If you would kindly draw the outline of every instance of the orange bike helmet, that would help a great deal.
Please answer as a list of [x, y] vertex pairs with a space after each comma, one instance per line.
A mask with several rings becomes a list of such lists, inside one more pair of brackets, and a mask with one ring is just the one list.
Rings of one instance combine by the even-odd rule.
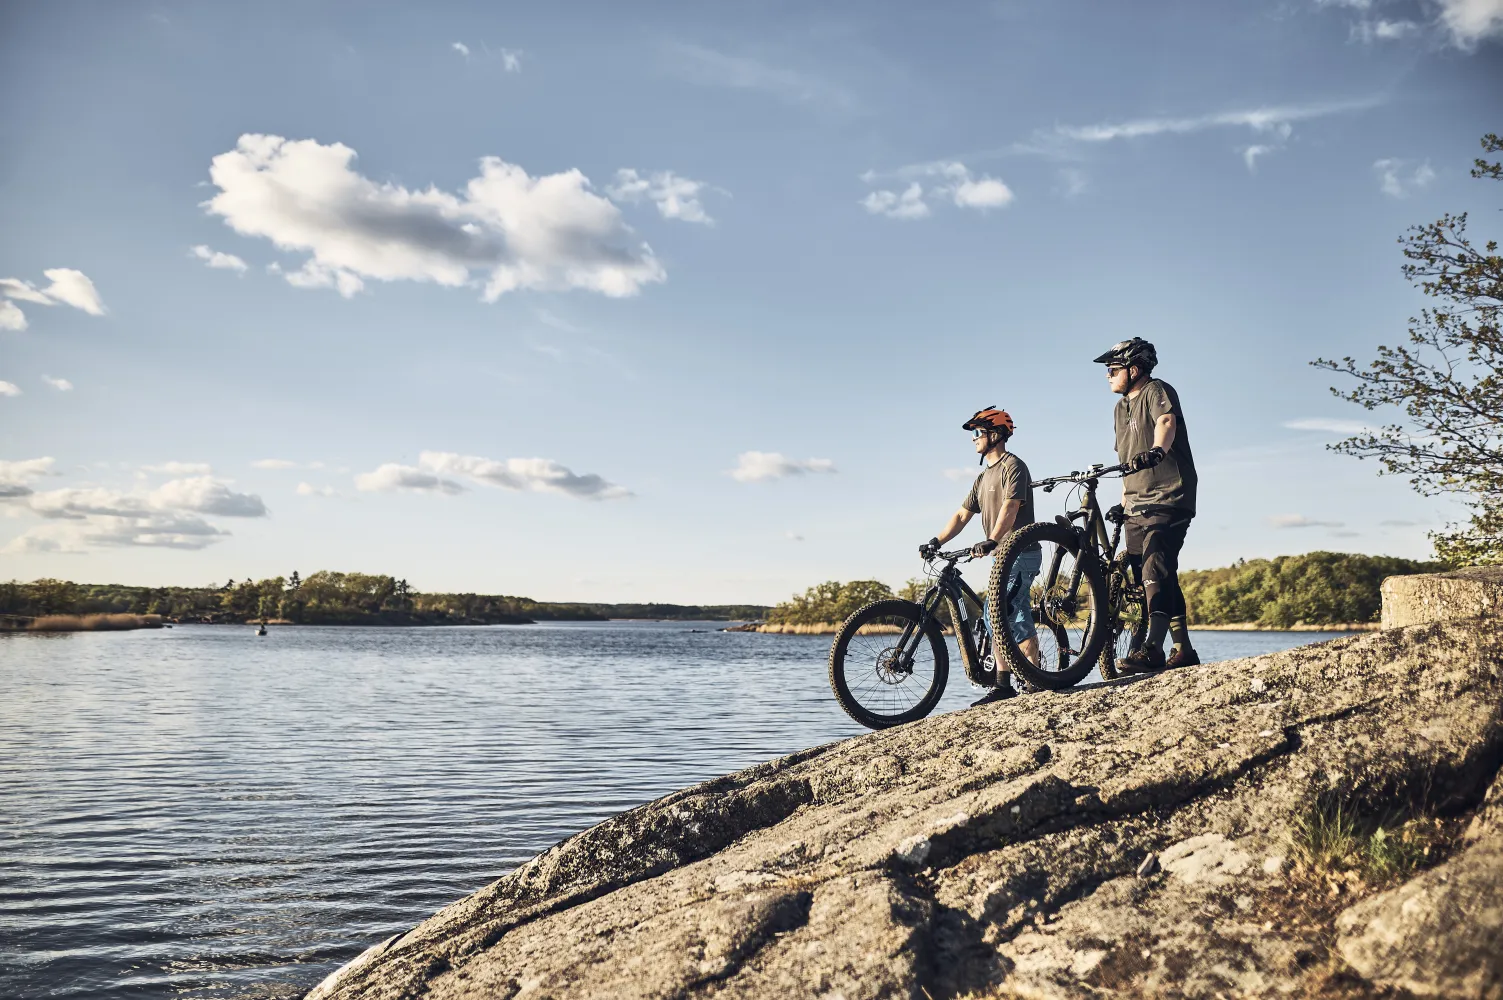
[[972, 430], [981, 429], [989, 431], [998, 431], [1004, 433], [1005, 437], [1011, 437], [1015, 428], [1014, 421], [1006, 411], [990, 406], [976, 412], [970, 419], [963, 424], [963, 430]]

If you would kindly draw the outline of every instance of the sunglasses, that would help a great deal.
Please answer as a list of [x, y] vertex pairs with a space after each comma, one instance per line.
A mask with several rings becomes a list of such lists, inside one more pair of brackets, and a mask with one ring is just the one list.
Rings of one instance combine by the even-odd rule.
[[1106, 368], [1107, 377], [1111, 377], [1121, 372], [1127, 371], [1130, 366], [1122, 365], [1108, 365]]

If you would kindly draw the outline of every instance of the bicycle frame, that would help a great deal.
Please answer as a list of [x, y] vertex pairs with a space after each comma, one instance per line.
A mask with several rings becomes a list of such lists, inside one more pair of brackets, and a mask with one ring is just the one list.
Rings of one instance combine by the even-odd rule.
[[970, 607], [984, 607], [983, 600], [963, 578], [955, 562], [969, 553], [965, 549], [951, 553], [940, 553], [939, 558], [947, 560], [937, 579], [926, 591], [921, 601], [922, 612], [919, 622], [907, 625], [897, 644], [899, 663], [904, 669], [910, 667], [919, 642], [931, 623], [937, 620], [941, 601], [948, 613], [967, 676], [974, 683], [988, 685], [995, 681], [983, 667], [988, 649], [977, 649], [976, 632], [989, 642], [982, 616], [963, 614]]

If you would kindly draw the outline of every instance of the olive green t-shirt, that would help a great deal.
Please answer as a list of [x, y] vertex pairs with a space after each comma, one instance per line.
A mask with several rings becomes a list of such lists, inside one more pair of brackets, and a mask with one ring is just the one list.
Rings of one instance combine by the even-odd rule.
[[1015, 455], [1009, 452], [983, 471], [976, 479], [963, 504], [963, 510], [982, 514], [982, 527], [987, 538], [992, 537], [992, 530], [997, 523], [1003, 503], [1008, 500], [1020, 500], [1021, 505], [1013, 525], [1013, 531], [1034, 522], [1034, 506], [1030, 472], [1025, 463]]
[[1167, 382], [1151, 378], [1133, 398], [1121, 397], [1115, 408], [1116, 450], [1120, 461], [1124, 463], [1154, 446], [1154, 429], [1159, 416], [1173, 413], [1177, 422], [1174, 440], [1165, 457], [1157, 466], [1128, 475], [1123, 479], [1123, 504], [1128, 514], [1152, 513], [1151, 508], [1169, 508], [1194, 516], [1198, 479], [1190, 447], [1185, 419], [1177, 393]]

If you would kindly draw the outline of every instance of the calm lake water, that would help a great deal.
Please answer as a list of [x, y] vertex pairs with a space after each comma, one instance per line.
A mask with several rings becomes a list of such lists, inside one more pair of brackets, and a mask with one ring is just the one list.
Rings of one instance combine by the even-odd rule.
[[[826, 684], [827, 638], [719, 632], [719, 623], [593, 623], [479, 628], [276, 628], [260, 639], [247, 627], [185, 626], [159, 631], [0, 636], [0, 997], [298, 997], [365, 946], [411, 925], [576, 831], [674, 789], [778, 755], [865, 732], [841, 713]], [[1198, 633], [1203, 659], [1228, 659], [1331, 638], [1327, 633]], [[955, 661], [941, 712], [964, 707], [976, 696]]]

